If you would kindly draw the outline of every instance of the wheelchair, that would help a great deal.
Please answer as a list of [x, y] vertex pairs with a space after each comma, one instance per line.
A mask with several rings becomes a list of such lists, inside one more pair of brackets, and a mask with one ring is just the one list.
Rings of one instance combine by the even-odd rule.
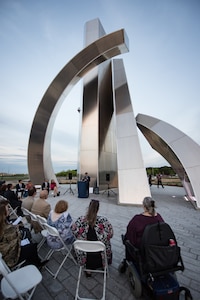
[[192, 296], [189, 290], [184, 287], [180, 287], [176, 277], [176, 271], [184, 271], [184, 266], [180, 251], [180, 247], [178, 245], [174, 234], [170, 226], [166, 223], [162, 222], [157, 223], [146, 226], [142, 238], [140, 248], [134, 246], [122, 234], [122, 241], [125, 246], [126, 257], [119, 265], [118, 270], [121, 274], [127, 272], [133, 296], [137, 299], [144, 297], [141, 299], [161, 299], [166, 300], [171, 299], [175, 300], [179, 299], [184, 291], [186, 300], [192, 300]]

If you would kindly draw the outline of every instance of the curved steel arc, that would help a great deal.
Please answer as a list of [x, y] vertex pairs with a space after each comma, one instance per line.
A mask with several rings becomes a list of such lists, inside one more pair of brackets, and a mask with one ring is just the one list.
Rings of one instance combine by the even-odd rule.
[[200, 173], [200, 146], [188, 136], [184, 133], [171, 125], [161, 120], [148, 115], [138, 114], [136, 118], [137, 125], [153, 149], [154, 149], [159, 153], [167, 160], [174, 170], [178, 175], [181, 180], [186, 192], [192, 202], [193, 200], [194, 195], [196, 199], [196, 206], [200, 209], [200, 186], [197, 180], [198, 176]]
[[46, 176], [49, 179], [56, 179], [53, 169], [51, 159], [51, 136], [53, 127], [57, 113], [67, 95], [75, 84], [90, 70], [101, 63], [115, 56], [129, 51], [128, 48], [128, 40], [124, 28], [110, 34], [106, 35], [92, 43], [76, 55], [72, 60], [68, 62], [51, 83], [43, 97], [36, 112], [33, 122], [29, 139], [28, 152], [28, 166], [30, 179], [36, 184], [41, 184]]

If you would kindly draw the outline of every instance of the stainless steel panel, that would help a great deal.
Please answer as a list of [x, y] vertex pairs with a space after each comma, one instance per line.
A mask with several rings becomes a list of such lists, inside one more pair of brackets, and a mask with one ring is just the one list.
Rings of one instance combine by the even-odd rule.
[[79, 53], [67, 64], [64, 67], [55, 78], [50, 85], [43, 97], [35, 115], [33, 122], [29, 139], [28, 152], [28, 167], [31, 180], [36, 184], [40, 184], [46, 178], [56, 180], [51, 161], [51, 151], [50, 147], [52, 130], [57, 113], [70, 90], [86, 73], [101, 63], [114, 56], [128, 51], [128, 41], [124, 30], [122, 29], [102, 37], [86, 47]]
[[119, 203], [134, 204], [142, 204], [143, 198], [150, 195], [150, 191], [147, 179], [146, 171], [144, 165], [138, 137], [137, 128], [129, 92], [125, 71], [122, 59], [113, 59], [113, 79], [114, 101], [115, 105], [116, 127], [117, 155], [119, 184]]
[[[118, 186], [117, 177], [117, 170], [115, 132], [113, 121], [113, 107], [112, 84], [111, 64], [109, 59], [88, 73], [84, 78], [83, 98], [82, 119], [79, 158], [79, 178], [81, 179], [86, 171], [91, 175], [91, 186], [97, 185], [101, 189], [105, 187], [106, 181], [106, 174], [110, 173], [110, 185], [117, 187]], [[85, 44], [92, 42], [98, 38], [102, 37], [105, 33], [103, 27], [98, 19], [87, 22], [85, 29]]]
[[176, 128], [169, 124], [165, 122], [147, 115], [138, 114], [136, 118], [138, 128], [139, 128], [146, 138], [152, 147], [166, 159], [181, 179], [186, 192], [189, 198], [194, 197], [196, 198], [196, 203], [198, 208], [200, 208], [200, 185], [197, 179], [198, 174], [200, 174], [200, 146], [188, 136]]

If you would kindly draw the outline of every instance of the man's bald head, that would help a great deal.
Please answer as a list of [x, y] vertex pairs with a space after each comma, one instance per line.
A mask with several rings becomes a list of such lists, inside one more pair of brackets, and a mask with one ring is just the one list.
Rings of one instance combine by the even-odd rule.
[[43, 199], [47, 199], [48, 195], [48, 191], [46, 190], [42, 190], [40, 193], [40, 198]]

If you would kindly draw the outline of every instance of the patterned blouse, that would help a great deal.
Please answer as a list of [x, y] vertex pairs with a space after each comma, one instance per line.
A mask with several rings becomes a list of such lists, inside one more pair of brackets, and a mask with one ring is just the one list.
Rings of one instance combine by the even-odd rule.
[[[110, 240], [113, 236], [113, 228], [111, 224], [106, 217], [98, 216], [97, 217], [96, 222], [94, 227], [98, 241], [100, 241], [104, 243], [106, 247], [106, 250], [108, 262], [110, 265], [112, 261], [112, 253]], [[87, 221], [86, 216], [82, 216], [78, 218], [74, 224], [72, 224], [72, 231], [74, 235], [77, 239], [87, 240], [87, 234], [89, 229], [89, 225]], [[77, 257], [79, 264], [84, 265], [86, 262], [86, 253], [80, 252], [78, 252], [78, 257]], [[102, 256], [103, 265], [104, 263], [104, 257]]]
[[[51, 211], [47, 219], [47, 223], [51, 226], [55, 227], [58, 231], [61, 237], [66, 244], [70, 244], [74, 242], [75, 239], [73, 233], [72, 235], [71, 226], [73, 221], [71, 216], [68, 212], [64, 212], [56, 221], [52, 221], [51, 216], [53, 212], [54, 211]], [[50, 235], [48, 236], [47, 237], [47, 242], [50, 247], [54, 249], [60, 249], [62, 246], [62, 244], [59, 238]]]
[[21, 248], [21, 234], [18, 226], [15, 226], [11, 224], [6, 224], [2, 235], [0, 238], [0, 251], [2, 255], [3, 258], [9, 267], [12, 267], [17, 264], [18, 261], [20, 256]]

